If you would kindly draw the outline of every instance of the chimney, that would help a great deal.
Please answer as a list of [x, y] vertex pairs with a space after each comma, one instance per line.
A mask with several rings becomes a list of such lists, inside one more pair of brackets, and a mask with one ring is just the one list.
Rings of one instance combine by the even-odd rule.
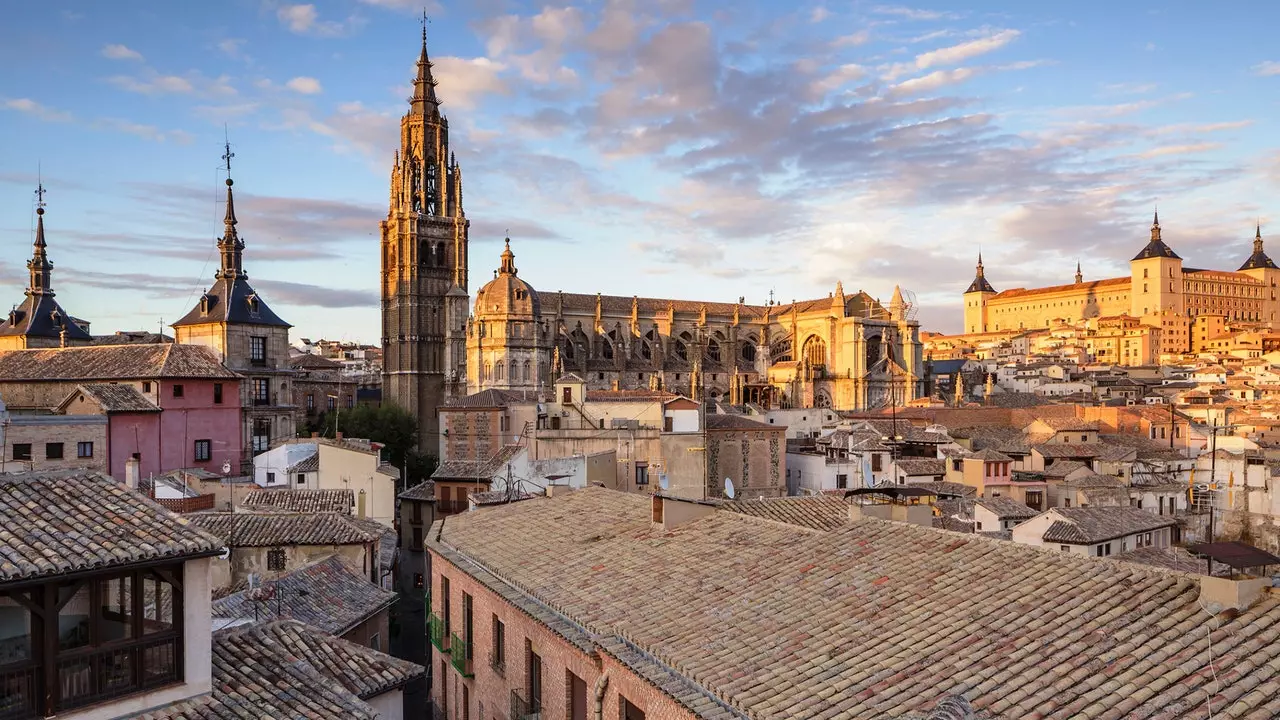
[[137, 490], [139, 486], [140, 462], [137, 454], [135, 453], [125, 462], [125, 485], [130, 489]]
[[311, 434], [311, 438], [313, 439], [317, 439], [321, 436], [319, 432], [312, 432]]
[[340, 431], [335, 431], [335, 439], [338, 440], [342, 440], [343, 438], [343, 433]]
[[1215, 614], [1228, 610], [1244, 611], [1264, 596], [1272, 585], [1271, 579], [1267, 577], [1240, 576], [1224, 577], [1201, 576], [1199, 601], [1210, 613]]
[[357, 507], [357, 516], [362, 519], [366, 517], [366, 491], [362, 489], [358, 492]]

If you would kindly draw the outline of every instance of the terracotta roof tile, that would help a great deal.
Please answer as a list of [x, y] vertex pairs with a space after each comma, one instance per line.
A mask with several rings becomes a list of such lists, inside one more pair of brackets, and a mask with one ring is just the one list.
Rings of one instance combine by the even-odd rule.
[[80, 393], [96, 402], [106, 413], [145, 412], [158, 412], [162, 410], [132, 385], [109, 383], [88, 383], [77, 386], [74, 392], [68, 396], [68, 401]]
[[363, 528], [349, 515], [334, 513], [247, 512], [206, 512], [192, 513], [185, 516], [193, 523], [236, 547], [264, 547], [306, 545], [344, 545], [373, 543], [380, 537]]
[[98, 473], [82, 472], [34, 472], [0, 476], [0, 583], [157, 560], [214, 554], [223, 545], [218, 538], [149, 499]]
[[1076, 544], [1090, 544], [1102, 542], [1138, 532], [1144, 532], [1177, 524], [1177, 520], [1171, 516], [1161, 516], [1151, 512], [1130, 507], [1088, 507], [1084, 508], [1054, 508], [1045, 512], [1055, 519], [1043, 535], [1043, 541]]
[[298, 620], [326, 632], [340, 636], [394, 602], [397, 594], [373, 584], [356, 569], [348, 565], [336, 554], [283, 574], [278, 578], [264, 578], [259, 588], [236, 592], [214, 602], [212, 608], [213, 618], [250, 620], [256, 622], [287, 618]]
[[242, 505], [247, 509], [262, 507], [301, 513], [321, 513], [328, 512], [344, 514], [350, 514], [355, 504], [355, 492], [350, 489], [262, 489], [250, 492], [242, 501]]
[[849, 523], [849, 504], [842, 498], [829, 495], [818, 496], [770, 498], [754, 500], [745, 500], [723, 503], [718, 507], [723, 510], [753, 516], [816, 530], [830, 530]]
[[[552, 498], [540, 498], [451, 517], [428, 543], [444, 572], [468, 572], [575, 644], [594, 642], [611, 654], [620, 636], [644, 654], [619, 658], [685, 707], [719, 702], [750, 716], [874, 720], [923, 712], [953, 692], [967, 696], [976, 717], [1061, 719], [1147, 717], [1177, 720], [1203, 717], [1206, 693], [1216, 696], [1215, 717], [1272, 718], [1280, 707], [1274, 669], [1280, 665], [1280, 596], [1269, 592], [1246, 611], [1209, 620], [1199, 605], [1199, 583], [1187, 575], [900, 523], [864, 519], [824, 534], [720, 511], [667, 530], [650, 523], [649, 499], [594, 487]], [[1215, 627], [1212, 658], [1249, 658], [1211, 673], [1204, 629]], [[663, 670], [677, 673], [685, 684], [661, 680]], [[528, 553], [529, 537], [539, 538], [539, 553]]]
[[112, 380], [170, 378], [234, 378], [239, 377], [222, 365], [213, 351], [202, 346], [167, 343], [128, 345], [94, 346], [23, 350], [0, 352], [0, 377], [10, 382], [19, 381]]

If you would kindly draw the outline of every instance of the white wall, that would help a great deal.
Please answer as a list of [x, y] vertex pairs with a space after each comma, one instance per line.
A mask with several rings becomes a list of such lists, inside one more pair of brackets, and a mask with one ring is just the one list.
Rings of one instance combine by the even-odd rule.
[[699, 413], [698, 409], [680, 410], [667, 409], [664, 413], [665, 417], [671, 418], [672, 422], [671, 432], [695, 432], [699, 431]]
[[751, 417], [753, 419], [777, 426], [786, 426], [785, 438], [790, 439], [819, 436], [824, 425], [830, 426], [838, 423], [840, 418], [831, 409], [817, 408], [795, 408], [791, 409], [772, 409], [766, 412], [764, 417]]
[[365, 700], [377, 713], [379, 718], [386, 720], [403, 720], [403, 693], [402, 689], [396, 689]]

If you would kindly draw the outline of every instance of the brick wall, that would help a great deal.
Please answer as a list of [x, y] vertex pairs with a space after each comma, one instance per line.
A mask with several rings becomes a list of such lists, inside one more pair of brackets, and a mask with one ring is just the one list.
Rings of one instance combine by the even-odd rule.
[[[107, 472], [108, 447], [106, 418], [102, 416], [28, 416], [14, 415], [4, 430], [3, 441], [3, 470], [14, 471], [25, 469], [46, 470], [85, 469]], [[14, 445], [30, 445], [30, 461], [15, 461]], [[91, 457], [78, 458], [78, 447], [81, 442], [92, 442]], [[48, 453], [50, 444], [61, 445], [62, 458], [49, 459]]]
[[443, 431], [448, 433], [443, 442], [444, 455], [440, 460], [487, 460], [495, 454], [501, 445], [499, 426], [502, 410], [493, 408], [459, 410], [447, 410], [440, 413], [443, 425]]
[[[431, 552], [431, 613], [442, 614], [441, 575], [450, 579], [450, 631], [463, 637], [463, 597], [469, 594], [472, 604], [472, 677], [465, 677], [452, 665], [450, 655], [428, 644], [432, 680], [431, 700], [448, 711], [442, 716], [453, 720], [466, 717], [475, 720], [510, 717], [512, 689], [527, 697], [528, 650], [540, 656], [542, 668], [542, 718], [570, 718], [570, 672], [585, 683], [585, 714], [579, 717], [593, 718], [595, 684], [603, 674], [609, 677], [603, 704], [603, 720], [620, 720], [623, 697], [643, 712], [646, 720], [691, 720], [695, 716], [638, 675], [604, 653], [585, 653], [488, 589], [435, 552]], [[505, 668], [500, 672], [489, 662], [494, 646], [494, 615], [504, 624]], [[460, 705], [465, 688], [469, 706], [464, 713]]]

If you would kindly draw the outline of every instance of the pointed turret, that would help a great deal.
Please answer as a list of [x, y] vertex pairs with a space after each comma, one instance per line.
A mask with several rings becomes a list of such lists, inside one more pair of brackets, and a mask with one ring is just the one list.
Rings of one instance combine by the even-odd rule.
[[244, 243], [239, 237], [236, 229], [237, 221], [235, 215], [232, 185], [233, 181], [230, 177], [225, 181], [226, 187], [226, 209], [224, 219], [224, 233], [217, 243], [220, 255], [220, 267], [215, 276], [233, 278], [240, 276], [245, 276], [242, 266]]
[[1260, 222], [1256, 227], [1255, 236], [1253, 243], [1253, 251], [1251, 255], [1239, 269], [1241, 271], [1260, 269], [1278, 269], [1276, 265], [1267, 255], [1264, 250], [1262, 237], [1260, 231]]
[[888, 308], [892, 320], [900, 320], [904, 319], [905, 309], [905, 304], [900, 287], [896, 284]]
[[1081, 266], [1078, 260], [1075, 275], [1075, 283], [1079, 284], [1083, 283]]
[[27, 264], [30, 277], [26, 295], [44, 294], [51, 297], [54, 295], [51, 285], [51, 272], [54, 265], [48, 260], [43, 218], [44, 212], [44, 207], [37, 207], [37, 226], [32, 257]]
[[1154, 216], [1150, 234], [1151, 232], [1149, 243], [1132, 260], [1138, 260], [1155, 257], [1164, 257], [1176, 259], [1182, 259], [1163, 242], [1161, 235], [1161, 227], [1159, 223], [1157, 210]]
[[424, 21], [420, 56], [417, 62], [417, 72], [414, 82], [414, 92], [410, 100], [413, 112], [435, 116], [439, 114], [439, 107], [440, 103], [436, 95], [436, 82], [433, 76], [431, 63], [428, 57], [426, 27]]
[[975, 278], [965, 293], [980, 292], [987, 292], [994, 293], [996, 292], [989, 282], [985, 279], [984, 266], [981, 254], [979, 252]]

